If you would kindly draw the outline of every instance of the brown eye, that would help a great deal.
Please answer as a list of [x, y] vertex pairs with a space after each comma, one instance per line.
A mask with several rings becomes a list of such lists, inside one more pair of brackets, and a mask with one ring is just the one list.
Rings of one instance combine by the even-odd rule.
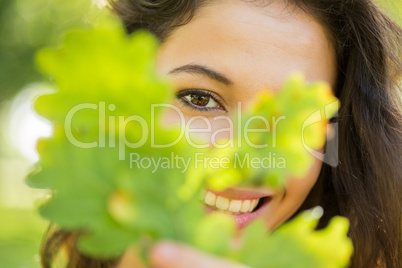
[[192, 104], [196, 106], [210, 108], [219, 108], [220, 106], [214, 99], [209, 96], [198, 94], [189, 94], [182, 97]]
[[188, 100], [193, 104], [199, 106], [203, 106], [207, 107], [207, 106], [211, 100], [212, 99], [208, 96], [198, 95], [194, 94], [190, 94], [190, 95], [184, 97]]
[[226, 109], [221, 105], [221, 101], [217, 100], [222, 98], [214, 93], [206, 90], [192, 89], [188, 89], [177, 93], [176, 96], [182, 103], [192, 108], [204, 111], [213, 110], [221, 110], [226, 111]]

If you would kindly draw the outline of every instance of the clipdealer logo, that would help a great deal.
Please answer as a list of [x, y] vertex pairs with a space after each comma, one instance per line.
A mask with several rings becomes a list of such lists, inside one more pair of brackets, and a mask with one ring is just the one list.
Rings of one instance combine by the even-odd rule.
[[[106, 102], [100, 102], [98, 103], [85, 103], [79, 104], [70, 109], [66, 116], [64, 124], [65, 134], [70, 143], [77, 147], [86, 149], [98, 147], [103, 148], [107, 146], [111, 148], [118, 147], [119, 153], [119, 160], [126, 160], [126, 148], [136, 149], [143, 146], [149, 141], [151, 148], [168, 148], [175, 145], [184, 138], [188, 144], [194, 148], [200, 149], [211, 147], [222, 148], [234, 146], [234, 140], [237, 136], [237, 146], [242, 147], [242, 136], [246, 145], [256, 149], [276, 147], [276, 143], [277, 135], [276, 131], [280, 125], [281, 121], [286, 120], [286, 115], [276, 118], [272, 116], [270, 121], [263, 116], [259, 115], [252, 116], [242, 123], [241, 103], [238, 104], [237, 110], [236, 123], [230, 116], [216, 116], [213, 119], [201, 116], [195, 116], [186, 120], [181, 110], [175, 106], [170, 104], [151, 104], [150, 121], [138, 115], [123, 116], [109, 115], [116, 110], [115, 104], [109, 104], [106, 108]], [[340, 106], [337, 101], [326, 106], [324, 111], [318, 110], [311, 114], [304, 122], [301, 130], [302, 138], [301, 142], [304, 148], [314, 157], [334, 167], [338, 165], [338, 140], [337, 135], [338, 123], [331, 123], [327, 124], [327, 135], [326, 139], [325, 152], [315, 150], [308, 146], [304, 139], [304, 129], [315, 123], [330, 119], [326, 115], [333, 105]], [[85, 110], [92, 110], [98, 113], [98, 139], [90, 142], [85, 142], [81, 141], [74, 136], [73, 129], [73, 120], [76, 115]], [[171, 142], [164, 144], [158, 144], [155, 137], [158, 135], [156, 128], [157, 109], [171, 110], [177, 114], [179, 130], [177, 137]], [[252, 133], [260, 133], [263, 132], [271, 132], [272, 140], [268, 142], [259, 144], [253, 143], [249, 136]], [[126, 135], [126, 128], [135, 125], [137, 129], [141, 129], [141, 134], [137, 141], [129, 141]], [[229, 127], [212, 131], [211, 119], [215, 122], [222, 121]], [[192, 138], [192, 134], [205, 134], [206, 132], [210, 138], [200, 143], [200, 138]], [[193, 128], [193, 125], [196, 120], [202, 120], [205, 124], [205, 128]], [[260, 129], [251, 128], [251, 124], [256, 121], [262, 123], [265, 127]], [[224, 144], [217, 138], [221, 134], [227, 134], [229, 138]], [[116, 134], [116, 126], [117, 124], [118, 134]]]

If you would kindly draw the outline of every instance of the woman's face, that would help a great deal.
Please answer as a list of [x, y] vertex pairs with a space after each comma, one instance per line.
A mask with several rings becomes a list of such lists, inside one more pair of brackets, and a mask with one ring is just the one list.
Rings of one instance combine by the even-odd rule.
[[[294, 10], [281, 1], [276, 1], [265, 7], [236, 0], [224, 0], [214, 2], [199, 9], [196, 15], [189, 23], [174, 30], [170, 36], [162, 43], [158, 57], [157, 68], [161, 74], [171, 80], [179, 94], [175, 104], [182, 112], [186, 120], [199, 116], [206, 117], [212, 127], [204, 136], [211, 138], [213, 133], [220, 129], [228, 127], [228, 120], [214, 120], [214, 117], [226, 115], [231, 117], [240, 102], [243, 108], [252, 100], [261, 89], [280, 90], [286, 78], [295, 70], [304, 73], [308, 82], [320, 80], [326, 81], [333, 86], [336, 78], [336, 59], [334, 50], [325, 28], [311, 16], [296, 9]], [[232, 211], [240, 227], [245, 226], [255, 218], [259, 217], [265, 220], [269, 228], [275, 228], [291, 217], [304, 201], [317, 179], [322, 165], [322, 161], [316, 160], [304, 179], [290, 179], [283, 189], [277, 190], [262, 187], [258, 188], [231, 188], [222, 192], [207, 192], [205, 202], [213, 209]], [[205, 120], [197, 119], [190, 124], [192, 129], [199, 127], [205, 129]], [[167, 121], [176, 121], [180, 118], [175, 111], [166, 115]], [[263, 199], [264, 203], [253, 210], [253, 205], [262, 197], [268, 197]], [[222, 131], [220, 139], [226, 135]]]

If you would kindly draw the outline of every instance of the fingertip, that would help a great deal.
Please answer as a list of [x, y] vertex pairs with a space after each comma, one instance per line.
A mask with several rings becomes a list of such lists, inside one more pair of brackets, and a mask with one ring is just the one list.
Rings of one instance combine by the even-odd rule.
[[162, 241], [155, 244], [155, 245], [151, 250], [149, 255], [151, 262], [152, 265], [158, 267], [169, 267], [169, 264], [174, 262], [178, 257], [179, 250], [178, 245], [172, 242], [166, 241]]

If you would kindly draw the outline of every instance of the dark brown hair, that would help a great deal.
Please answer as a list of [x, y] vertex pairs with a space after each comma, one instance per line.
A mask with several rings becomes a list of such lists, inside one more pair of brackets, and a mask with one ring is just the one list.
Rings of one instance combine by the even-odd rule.
[[[370, 0], [288, 0], [288, 2], [314, 16], [330, 31], [337, 54], [338, 64], [337, 86], [334, 90], [342, 105], [338, 116], [339, 164], [336, 168], [323, 164], [320, 177], [300, 210], [319, 204], [324, 208], [325, 214], [321, 223], [322, 227], [331, 216], [340, 215], [347, 217], [351, 221], [350, 233], [354, 246], [354, 252], [351, 262], [351, 267], [398, 267], [402, 261], [401, 253], [402, 225], [401, 215], [402, 145], [402, 109], [401, 105], [402, 61], [402, 29], [390, 19]], [[175, 28], [188, 23], [201, 5], [212, 1], [205, 0], [121, 0], [111, 2], [114, 10], [120, 16], [129, 34], [138, 29], [146, 29], [153, 33], [163, 42]], [[44, 244], [42, 255], [43, 267], [50, 267], [53, 255], [63, 243], [72, 237], [71, 233], [57, 231]], [[102, 261], [86, 257], [73, 250], [71, 267], [112, 267], [116, 261]]]

